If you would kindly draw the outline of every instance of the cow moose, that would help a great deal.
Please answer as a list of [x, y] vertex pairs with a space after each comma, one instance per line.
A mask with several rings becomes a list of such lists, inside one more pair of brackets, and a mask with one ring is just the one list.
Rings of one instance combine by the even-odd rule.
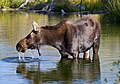
[[24, 38], [18, 42], [16, 46], [16, 50], [19, 52], [26, 53], [24, 52], [28, 49], [37, 49], [40, 56], [41, 54], [39, 50], [42, 47], [40, 46], [48, 45], [53, 47], [57, 49], [58, 49], [59, 53], [61, 54], [61, 58], [68, 58], [69, 55], [73, 57], [73, 59], [75, 59], [79, 58], [79, 54], [81, 53], [85, 53], [84, 54], [83, 58], [85, 59], [89, 59], [90, 57], [89, 55], [88, 57], [89, 49], [92, 48], [93, 48], [93, 61], [97, 59], [99, 59], [98, 53], [100, 42], [100, 34], [101, 26], [99, 22], [100, 21], [98, 21], [92, 17], [88, 16], [86, 16], [80, 19], [81, 20], [74, 21], [67, 19], [65, 19], [61, 21], [57, 24], [52, 26], [44, 26], [40, 27], [35, 21], [33, 21], [32, 26], [33, 26], [33, 30]]

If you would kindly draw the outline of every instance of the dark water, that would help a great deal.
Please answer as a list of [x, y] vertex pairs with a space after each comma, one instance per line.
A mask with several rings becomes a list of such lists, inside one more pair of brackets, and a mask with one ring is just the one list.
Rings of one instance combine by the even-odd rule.
[[[42, 55], [39, 62], [23, 63], [12, 63], [1, 60], [4, 59], [13, 57], [18, 57], [18, 53], [16, 52], [15, 47], [16, 43], [22, 38], [26, 36], [32, 29], [32, 27], [31, 23], [34, 19], [40, 26], [45, 25], [50, 25], [55, 24], [64, 18], [78, 19], [81, 17], [74, 15], [66, 15], [62, 16], [58, 15], [45, 15], [32, 13], [16, 12], [7, 13], [9, 12], [3, 12], [5, 13], [0, 13], [0, 84], [115, 84], [120, 84], [120, 26], [109, 24], [102, 24], [101, 41], [100, 50], [99, 52], [100, 64], [88, 63], [85, 61], [81, 59], [82, 60], [70, 60], [72, 59], [66, 60], [60, 60], [60, 55], [56, 49], [48, 46], [46, 46], [41, 49]], [[101, 21], [102, 15], [93, 15], [93, 16]], [[27, 57], [31, 57], [30, 51], [29, 51], [25, 53], [26, 58]], [[37, 52], [38, 51], [34, 50], [34, 55], [37, 59], [38, 55]], [[80, 57], [82, 58], [82, 54]]]

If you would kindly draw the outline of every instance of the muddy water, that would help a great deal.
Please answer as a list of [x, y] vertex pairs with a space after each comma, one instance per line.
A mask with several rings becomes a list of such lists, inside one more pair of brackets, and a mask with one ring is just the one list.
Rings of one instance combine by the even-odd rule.
[[[100, 64], [88, 63], [82, 59], [77, 61], [75, 60], [60, 60], [60, 55], [56, 49], [48, 46], [45, 46], [41, 49], [42, 55], [39, 62], [25, 63], [12, 63], [4, 61], [2, 59], [10, 57], [17, 57], [18, 53], [16, 52], [15, 47], [16, 43], [22, 38], [26, 36], [32, 29], [32, 27], [31, 23], [34, 19], [40, 26], [45, 25], [50, 25], [55, 24], [64, 18], [78, 19], [81, 17], [74, 15], [63, 15], [65, 16], [57, 15], [47, 15], [31, 13], [19, 12], [3, 12], [5, 13], [0, 13], [0, 83], [9, 84], [112, 84], [114, 83], [119, 84], [120, 82], [120, 27], [116, 25], [108, 24], [110, 25], [102, 24], [101, 41], [100, 50], [99, 52]], [[92, 16], [98, 19], [101, 20], [102, 16], [103, 15], [94, 15]], [[31, 57], [30, 51], [27, 51], [25, 54], [26, 57]], [[37, 58], [38, 56], [37, 51], [33, 50], [34, 54], [33, 55]], [[82, 58], [82, 54], [80, 57]]]

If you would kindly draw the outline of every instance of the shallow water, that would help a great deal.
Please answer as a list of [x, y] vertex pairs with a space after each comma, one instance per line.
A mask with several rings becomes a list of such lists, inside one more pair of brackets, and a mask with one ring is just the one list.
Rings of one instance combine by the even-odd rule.
[[[9, 84], [115, 84], [113, 83], [119, 84], [120, 82], [120, 27], [116, 25], [108, 24], [110, 25], [104, 24], [102, 24], [101, 39], [99, 55], [100, 60], [100, 64], [88, 63], [82, 59], [77, 61], [69, 59], [70, 60], [60, 60], [60, 55], [56, 49], [48, 46], [46, 46], [41, 49], [42, 55], [39, 62], [25, 63], [12, 63], [1, 60], [10, 57], [18, 57], [18, 54], [15, 49], [15, 46], [18, 41], [24, 37], [32, 30], [32, 26], [31, 24], [34, 19], [40, 26], [45, 25], [50, 25], [55, 24], [64, 18], [79, 19], [80, 17], [76, 15], [63, 15], [65, 16], [51, 14], [53, 15], [46, 15], [33, 13], [17, 12], [1, 12], [0, 15], [0, 83]], [[32, 51], [27, 51], [25, 54], [26, 57], [32, 57], [30, 53]], [[94, 15], [92, 16], [98, 19], [101, 20], [102, 16], [103, 15]], [[38, 58], [37, 50], [33, 50], [35, 58]], [[82, 58], [82, 54], [80, 57]]]

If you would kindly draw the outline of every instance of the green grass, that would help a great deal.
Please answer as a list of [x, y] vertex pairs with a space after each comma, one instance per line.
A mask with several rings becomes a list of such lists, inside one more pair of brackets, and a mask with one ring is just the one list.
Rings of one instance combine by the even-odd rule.
[[5, 8], [15, 8], [20, 6], [25, 0], [0, 0], [0, 9]]
[[84, 0], [83, 3], [84, 7], [85, 5], [86, 11], [90, 11], [91, 10], [96, 11], [103, 10], [103, 7], [104, 5], [101, 0]]
[[8, 7], [12, 8], [16, 8], [20, 6], [25, 0], [11, 0], [10, 6]]
[[76, 12], [80, 10], [76, 7], [72, 5], [74, 4], [73, 3], [67, 0], [59, 0], [61, 1], [58, 0], [57, 3], [56, 5], [55, 3], [54, 11], [56, 12], [60, 12], [61, 10], [62, 9], [66, 11], [67, 12]]
[[[56, 0], [57, 2], [56, 3], [53, 11], [56, 12], [60, 12], [61, 10], [62, 9], [63, 9], [67, 12], [79, 12], [80, 11], [80, 7], [75, 6], [76, 4], [80, 4], [80, 1], [78, 0], [75, 2], [74, 2], [67, 0]], [[26, 1], [24, 0], [0, 0], [0, 9], [5, 8], [17, 8], [24, 2]], [[91, 10], [91, 7], [93, 11], [96, 11], [101, 10], [101, 5], [99, 5], [101, 2], [101, 0], [93, 0], [95, 1], [91, 0], [83, 0], [83, 3], [81, 3], [85, 6], [86, 10], [87, 11]], [[38, 4], [42, 4], [47, 2], [49, 0], [35, 0], [35, 2], [32, 1], [27, 4], [28, 5], [23, 8], [29, 8], [34, 6]]]
[[[0, 9], [7, 8], [18, 8], [21, 4], [25, 2], [25, 0], [0, 0]], [[34, 2], [32, 1], [29, 2], [26, 7], [30, 7], [34, 5], [38, 4], [42, 2], [42, 3], [46, 1], [47, 0], [35, 0]]]
[[10, 5], [10, 0], [0, 0], [0, 8], [3, 8], [11, 6]]
[[120, 17], [119, 19], [120, 15], [120, 0], [109, 0], [107, 5], [106, 6], [109, 11], [109, 12], [106, 16], [109, 21], [109, 22], [118, 24], [119, 22], [120, 24]]

